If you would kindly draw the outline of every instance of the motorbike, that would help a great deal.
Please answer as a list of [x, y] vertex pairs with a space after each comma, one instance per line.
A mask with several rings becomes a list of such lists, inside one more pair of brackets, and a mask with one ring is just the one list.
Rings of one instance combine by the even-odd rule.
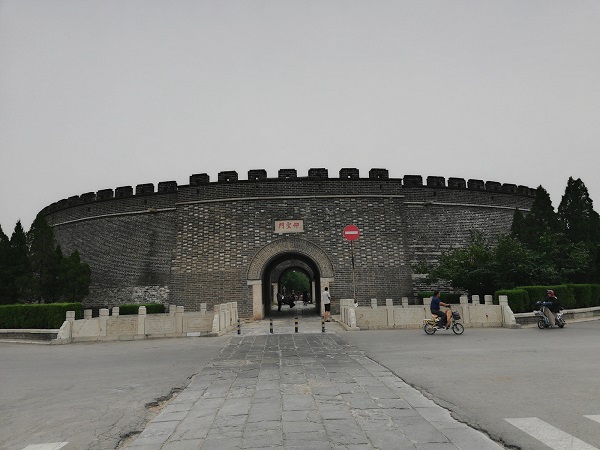
[[[432, 315], [431, 319], [424, 319], [423, 324], [423, 329], [427, 335], [433, 335], [438, 330], [446, 330], [446, 320], [442, 320], [438, 315]], [[458, 311], [452, 311], [452, 322], [451, 329], [455, 334], [460, 335], [464, 332], [464, 326], [458, 321], [462, 319]]]
[[[550, 328], [550, 321], [543, 311], [543, 307], [549, 307], [551, 304], [551, 302], [545, 302], [539, 301], [535, 303], [535, 305], [534, 314], [538, 319], [537, 325], [539, 329]], [[566, 322], [563, 317], [563, 308], [560, 308], [558, 312], [554, 313], [555, 319], [555, 323], [559, 328], [563, 328], [565, 326]]]

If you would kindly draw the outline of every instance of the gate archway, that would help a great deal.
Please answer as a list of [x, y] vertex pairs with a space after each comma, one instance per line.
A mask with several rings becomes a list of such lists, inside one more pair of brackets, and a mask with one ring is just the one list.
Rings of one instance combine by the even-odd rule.
[[253, 308], [253, 319], [258, 320], [263, 319], [270, 311], [273, 298], [276, 293], [273, 285], [275, 276], [291, 268], [296, 268], [306, 274], [311, 281], [311, 297], [320, 305], [320, 290], [333, 282], [334, 274], [333, 266], [330, 259], [322, 249], [310, 241], [296, 238], [285, 238], [273, 242], [263, 247], [254, 257], [249, 265], [247, 282], [250, 288]]

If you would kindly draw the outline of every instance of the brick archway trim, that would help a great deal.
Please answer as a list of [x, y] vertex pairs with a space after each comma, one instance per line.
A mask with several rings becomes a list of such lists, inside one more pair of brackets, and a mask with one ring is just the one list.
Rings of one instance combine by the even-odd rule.
[[284, 238], [268, 244], [258, 251], [250, 263], [247, 275], [248, 281], [261, 280], [265, 269], [270, 261], [275, 257], [283, 253], [294, 253], [306, 256], [314, 261], [320, 272], [320, 277], [325, 278], [333, 278], [334, 274], [333, 266], [331, 261], [323, 250], [312, 242], [306, 240], [295, 238]]

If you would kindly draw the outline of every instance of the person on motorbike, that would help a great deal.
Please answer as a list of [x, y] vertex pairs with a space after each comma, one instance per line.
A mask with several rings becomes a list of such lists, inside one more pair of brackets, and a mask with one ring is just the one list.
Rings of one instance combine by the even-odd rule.
[[444, 326], [444, 319], [446, 319], [445, 325], [447, 330], [451, 325], [451, 310], [447, 309], [445, 313], [440, 310], [440, 306], [450, 307], [450, 304], [445, 303], [440, 300], [440, 291], [434, 291], [434, 294], [431, 300], [430, 309], [431, 313], [440, 317], [441, 323]]
[[547, 290], [546, 297], [542, 305], [542, 310], [544, 314], [548, 319], [551, 327], [555, 327], [555, 313], [561, 309], [558, 299], [555, 295], [553, 290]]

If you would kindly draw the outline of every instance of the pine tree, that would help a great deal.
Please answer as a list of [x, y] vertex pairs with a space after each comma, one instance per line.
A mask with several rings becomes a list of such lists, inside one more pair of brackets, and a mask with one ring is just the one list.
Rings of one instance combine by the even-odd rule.
[[26, 301], [29, 294], [28, 290], [30, 285], [31, 269], [29, 260], [26, 236], [20, 221], [18, 221], [12, 235], [9, 243], [8, 260], [8, 274], [9, 280], [8, 291], [10, 299], [10, 303], [17, 303]]
[[[59, 279], [59, 293], [62, 300], [70, 302], [80, 302], [88, 295], [91, 278], [91, 271], [88, 265], [80, 262], [80, 254], [75, 250], [69, 257], [63, 258], [60, 264]], [[60, 253], [60, 247], [56, 250]]]
[[579, 179], [575, 180], [571, 177], [569, 177], [566, 189], [558, 209], [558, 215], [564, 232], [570, 239], [573, 243], [584, 242], [600, 243], [600, 216], [593, 210], [593, 202], [584, 183]]
[[56, 251], [55, 241], [52, 228], [48, 224], [44, 216], [39, 214], [34, 221], [27, 235], [27, 239], [29, 251], [29, 257], [31, 265], [30, 292], [30, 301], [45, 303], [50, 303], [56, 300], [58, 287], [58, 278], [60, 259]]
[[4, 233], [0, 225], [0, 304], [8, 304], [11, 302], [10, 295], [10, 284], [12, 283], [9, 270], [9, 254], [10, 242], [8, 237]]

